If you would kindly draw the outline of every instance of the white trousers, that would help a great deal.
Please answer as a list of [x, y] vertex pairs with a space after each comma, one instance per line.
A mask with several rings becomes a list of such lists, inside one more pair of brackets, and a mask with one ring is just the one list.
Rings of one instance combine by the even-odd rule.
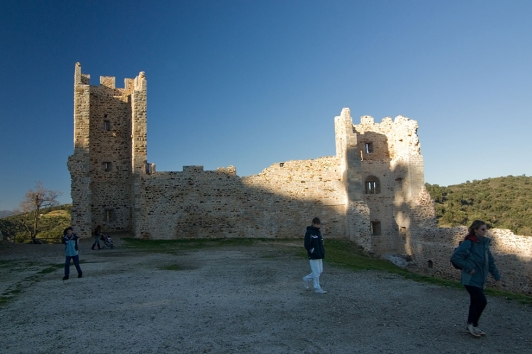
[[320, 276], [323, 271], [323, 264], [322, 259], [310, 259], [309, 261], [310, 263], [311, 273], [305, 276], [303, 280], [308, 281], [313, 280], [313, 285], [315, 290], [317, 290], [321, 289], [319, 281]]

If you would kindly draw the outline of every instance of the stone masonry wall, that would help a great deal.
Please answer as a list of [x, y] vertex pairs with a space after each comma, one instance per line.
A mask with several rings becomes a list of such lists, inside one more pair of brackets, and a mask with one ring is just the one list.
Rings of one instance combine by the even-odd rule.
[[102, 225], [103, 232], [128, 230], [130, 225], [131, 189], [131, 111], [129, 99], [131, 91], [124, 88], [115, 88], [115, 77], [100, 77], [100, 86], [91, 86], [90, 107], [91, 118], [90, 127], [91, 144], [90, 155], [91, 197], [91, 225]]
[[138, 226], [139, 232], [138, 237], [162, 239], [187, 238], [242, 237], [265, 238], [301, 238], [304, 234], [306, 226], [311, 224], [312, 217], [318, 216], [324, 221], [322, 226], [324, 237], [341, 238], [345, 236], [345, 198], [342, 185], [339, 180], [338, 172], [334, 167], [336, 158], [322, 158], [314, 160], [292, 161], [275, 164], [257, 175], [240, 178], [232, 167], [205, 172], [201, 166], [185, 166], [182, 172], [159, 172], [145, 177], [141, 221]]
[[89, 105], [90, 99], [90, 76], [81, 73], [81, 67], [80, 63], [76, 63], [74, 77], [74, 154], [68, 157], [67, 165], [71, 175], [71, 195], [72, 199], [71, 224], [76, 233], [81, 237], [89, 237], [91, 233], [91, 224], [90, 201], [91, 196], [89, 167], [90, 163], [89, 157], [90, 145], [89, 135], [90, 113]]
[[371, 246], [371, 250], [376, 253], [405, 252], [405, 239], [411, 224], [410, 220], [411, 202], [419, 193], [422, 189], [424, 184], [423, 164], [417, 132], [417, 122], [402, 116], [397, 116], [394, 121], [388, 117], [384, 118], [381, 123], [375, 123], [374, 118], [370, 116], [362, 116], [359, 124], [353, 125], [353, 130], [356, 135], [357, 148], [360, 153], [363, 186], [364, 192], [363, 197], [370, 210], [370, 222], [374, 225]]
[[[511, 231], [502, 229], [491, 229], [488, 236], [492, 239], [491, 250], [502, 277], [501, 282], [504, 288], [510, 291], [532, 295], [532, 237], [514, 235]], [[422, 273], [449, 279], [460, 280], [460, 271], [453, 268], [450, 264], [450, 257], [455, 248], [464, 237], [468, 230], [465, 226], [449, 228], [428, 228], [419, 230], [419, 237], [414, 237], [412, 241], [412, 247], [416, 264]], [[491, 275], [488, 279], [488, 286], [492, 286], [494, 281]]]
[[132, 207], [135, 196], [133, 189], [133, 171], [143, 171], [146, 164], [146, 81], [142, 71], [136, 79], [125, 79], [123, 88], [115, 88], [115, 77], [101, 76], [99, 86], [90, 86], [90, 76], [81, 73], [81, 65], [76, 62], [74, 84], [74, 154], [68, 158], [68, 167], [72, 178], [71, 193], [73, 202], [72, 211], [72, 225], [80, 237], [90, 237], [92, 231], [96, 225], [102, 225], [103, 232], [118, 231], [129, 231], [132, 227]]

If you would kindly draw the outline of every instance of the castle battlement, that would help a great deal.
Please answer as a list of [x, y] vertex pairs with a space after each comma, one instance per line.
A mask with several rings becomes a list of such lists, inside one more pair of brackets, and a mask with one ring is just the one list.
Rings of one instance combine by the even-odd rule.
[[146, 90], [146, 78], [144, 72], [140, 72], [139, 75], [134, 78], [124, 78], [124, 88], [116, 87], [116, 77], [112, 76], [100, 76], [99, 85], [90, 85], [90, 74], [83, 74], [81, 71], [81, 65], [78, 61], [75, 66], [75, 70], [74, 81], [75, 85], [89, 85], [94, 89], [103, 88], [116, 90], [123, 91], [126, 95], [130, 94], [134, 90], [141, 91]]

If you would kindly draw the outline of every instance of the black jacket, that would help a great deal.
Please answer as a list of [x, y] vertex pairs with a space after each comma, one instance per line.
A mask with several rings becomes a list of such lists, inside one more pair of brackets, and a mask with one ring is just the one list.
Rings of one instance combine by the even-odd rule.
[[323, 259], [325, 255], [325, 251], [323, 245], [323, 239], [321, 235], [320, 229], [313, 226], [308, 226], [305, 235], [304, 246], [307, 251], [309, 259]]

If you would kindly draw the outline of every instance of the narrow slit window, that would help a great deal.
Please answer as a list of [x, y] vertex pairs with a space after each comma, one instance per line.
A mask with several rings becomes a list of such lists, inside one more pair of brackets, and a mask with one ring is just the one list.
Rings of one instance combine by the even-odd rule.
[[104, 210], [104, 219], [106, 222], [110, 222], [114, 220], [115, 215], [114, 214], [114, 209], [110, 208], [108, 208]]
[[365, 143], [365, 152], [368, 154], [373, 153], [373, 143]]
[[110, 121], [108, 120], [104, 120], [104, 122], [103, 127], [105, 131], [109, 131], [111, 130]]
[[105, 172], [107, 172], [111, 171], [111, 162], [103, 162], [103, 168]]
[[380, 221], [372, 221], [371, 224], [371, 234], [375, 236], [376, 235], [381, 235], [381, 225]]

